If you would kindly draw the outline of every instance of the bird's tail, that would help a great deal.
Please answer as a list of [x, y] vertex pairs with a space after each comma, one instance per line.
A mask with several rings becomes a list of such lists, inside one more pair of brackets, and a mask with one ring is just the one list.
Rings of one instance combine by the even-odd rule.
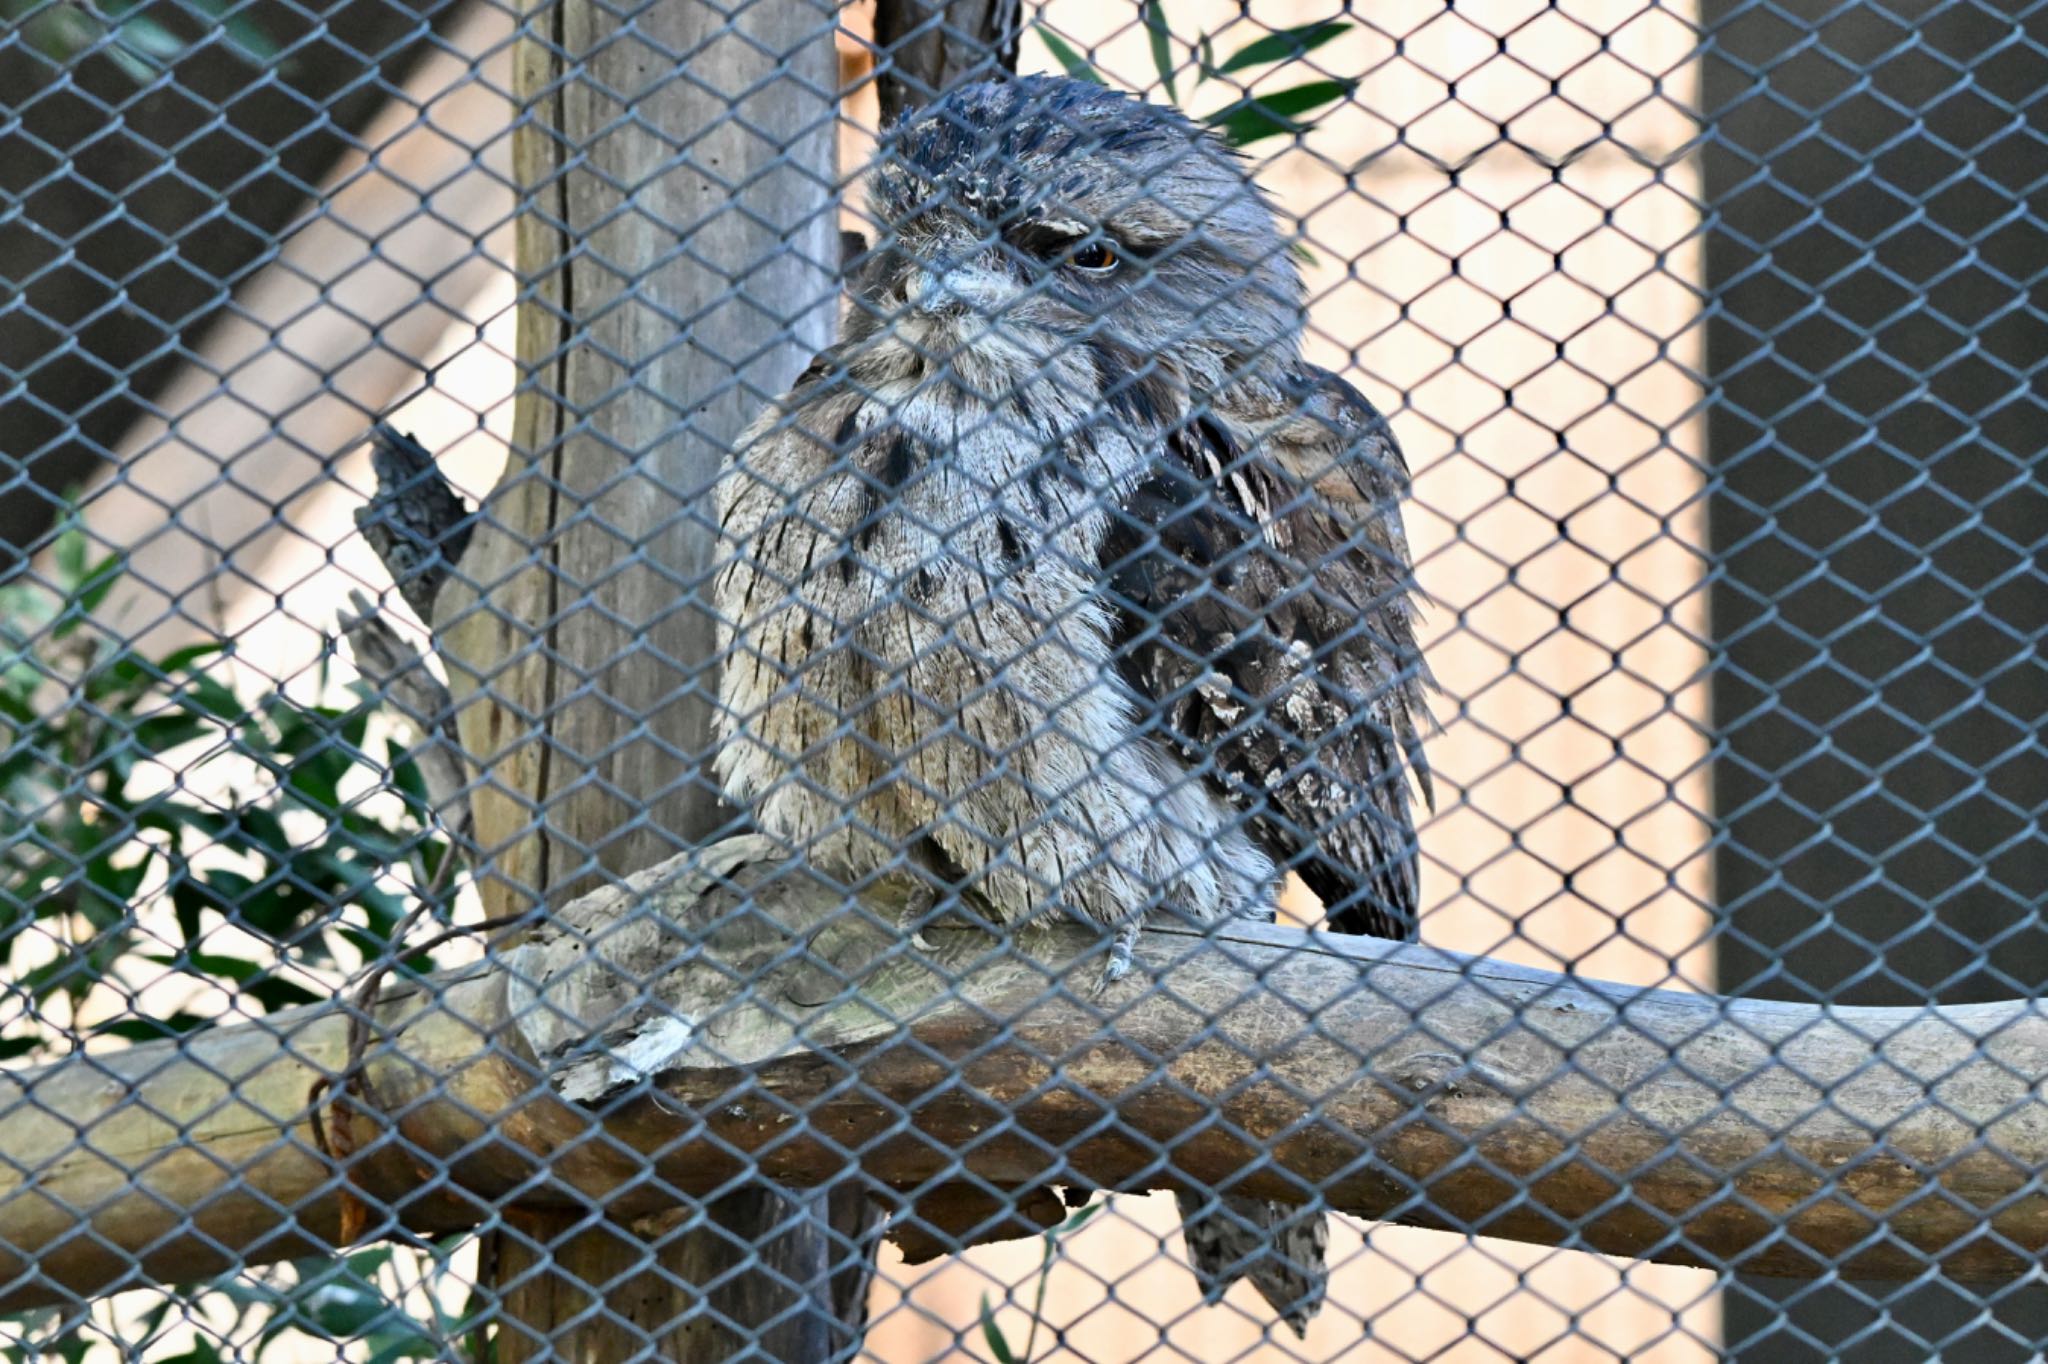
[[1326, 1219], [1321, 1210], [1249, 1198], [1182, 1193], [1177, 1195], [1189, 1259], [1206, 1300], [1213, 1304], [1239, 1279], [1246, 1279], [1299, 1336], [1323, 1303], [1327, 1280], [1326, 1258], [1328, 1235]]

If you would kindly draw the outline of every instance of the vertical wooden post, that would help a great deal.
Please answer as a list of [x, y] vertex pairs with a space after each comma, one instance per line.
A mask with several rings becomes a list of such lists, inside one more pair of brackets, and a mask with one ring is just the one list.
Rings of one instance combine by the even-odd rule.
[[[513, 461], [435, 614], [465, 746], [486, 776], [473, 801], [489, 913], [564, 902], [602, 876], [641, 868], [705, 839], [725, 820], [705, 761], [715, 688], [712, 623], [699, 602], [716, 549], [703, 498], [742, 427], [832, 338], [837, 297], [835, 8], [821, 0], [663, 0], [627, 11], [596, 0], [529, 0], [516, 67], [515, 164], [524, 196], [518, 230], [520, 390], [516, 399]], [[627, 1229], [603, 1218], [521, 1220], [494, 1234], [487, 1260], [501, 1301], [499, 1364], [528, 1360], [823, 1361], [856, 1345], [864, 1322], [875, 1211], [855, 1189], [791, 1196], [750, 1187], [703, 1205], [701, 1215], [662, 1229]], [[961, 78], [1015, 65], [1016, 0], [956, 0], [957, 16], [930, 0], [881, 0], [878, 22], [907, 52], [883, 85], [894, 116]]]
[[[486, 776], [474, 803], [490, 913], [561, 903], [602, 876], [638, 869], [704, 839], [724, 821], [705, 760], [715, 685], [712, 622], [699, 603], [716, 544], [704, 497], [742, 427], [831, 339], [836, 299], [834, 11], [819, 0], [663, 0], [627, 7], [591, 0], [530, 0], [516, 63], [520, 373], [512, 464], [436, 613], [465, 746]], [[496, 1233], [485, 1257], [500, 1298], [498, 1360], [826, 1361], [859, 1329], [831, 1274], [854, 1252], [829, 1233], [825, 1194], [793, 1200], [759, 1187], [724, 1196], [657, 1234], [605, 1219], [518, 1219]], [[856, 1237], [874, 1225], [859, 1201], [842, 1199], [841, 1218]]]

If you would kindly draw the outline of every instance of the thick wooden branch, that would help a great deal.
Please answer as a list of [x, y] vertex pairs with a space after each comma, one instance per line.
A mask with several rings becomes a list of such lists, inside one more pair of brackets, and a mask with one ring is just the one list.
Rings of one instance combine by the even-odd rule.
[[[851, 912], [843, 895], [744, 838], [583, 898], [490, 969], [403, 986], [382, 1002], [369, 1086], [382, 1117], [358, 1116], [359, 1179], [396, 1225], [431, 1233], [480, 1222], [488, 1210], [604, 1206], [630, 1220], [746, 1173], [796, 1186], [822, 1183], [855, 1161], [870, 1180], [906, 1191], [968, 1173], [997, 1185], [1080, 1184], [1133, 1190], [1196, 1183], [1295, 1201], [1312, 1195], [1361, 1216], [1666, 1261], [1790, 1275], [2005, 1277], [2029, 1270], [2047, 1241], [2048, 1022], [2031, 1002], [1920, 1009], [1825, 1008], [1629, 989], [1420, 948], [1257, 925], [1147, 931], [1132, 978], [1103, 990], [1099, 935], [1063, 922], [1005, 938], [951, 923], [905, 932], [913, 898], [877, 888]], [[335, 1172], [316, 1155], [305, 1121], [307, 1087], [342, 1057], [344, 1013], [324, 1006], [17, 1074], [0, 1103], [0, 1310], [299, 1254], [333, 1236]]]

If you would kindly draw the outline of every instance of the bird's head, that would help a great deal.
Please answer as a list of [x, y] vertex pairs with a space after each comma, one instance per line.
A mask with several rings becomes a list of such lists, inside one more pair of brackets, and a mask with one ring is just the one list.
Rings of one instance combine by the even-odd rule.
[[1099, 368], [1104, 356], [1168, 360], [1189, 377], [1250, 369], [1295, 357], [1303, 312], [1301, 282], [1273, 214], [1236, 152], [1178, 112], [1082, 81], [1031, 77], [966, 86], [906, 120], [887, 137], [868, 194], [876, 241], [856, 279], [849, 332], [862, 338], [887, 330], [939, 363], [1003, 357], [1013, 375], [1088, 346]]

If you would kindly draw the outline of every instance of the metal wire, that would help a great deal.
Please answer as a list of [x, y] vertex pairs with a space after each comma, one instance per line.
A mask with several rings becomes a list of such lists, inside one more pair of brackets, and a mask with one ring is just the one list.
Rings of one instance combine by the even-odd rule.
[[[9, 987], [0, 1021], [0, 1302], [9, 1357], [906, 1360], [1854, 1360], [2039, 1357], [2048, 1338], [2032, 1225], [2033, 1014], [1936, 1012], [2043, 995], [2044, 757], [2041, 210], [2048, 6], [2026, 3], [1192, 6], [751, 0], [746, 5], [0, 0], [0, 373], [0, 939]], [[1268, 1267], [1329, 1213], [1328, 1289], [1304, 1335], [1247, 1283], [1205, 1297], [1198, 1249]], [[950, 97], [919, 139], [878, 123], [990, 75], [1038, 95]], [[1741, 1147], [1771, 1085], [1808, 1095], [1796, 1123]], [[1870, 1117], [1890, 1082], [1926, 1088], [1896, 1123]], [[1287, 934], [1326, 921], [1417, 949]], [[1106, 907], [1151, 918], [1133, 951]], [[1126, 89], [1182, 121], [1099, 103]], [[1019, 87], [1007, 65], [1079, 83]]]

